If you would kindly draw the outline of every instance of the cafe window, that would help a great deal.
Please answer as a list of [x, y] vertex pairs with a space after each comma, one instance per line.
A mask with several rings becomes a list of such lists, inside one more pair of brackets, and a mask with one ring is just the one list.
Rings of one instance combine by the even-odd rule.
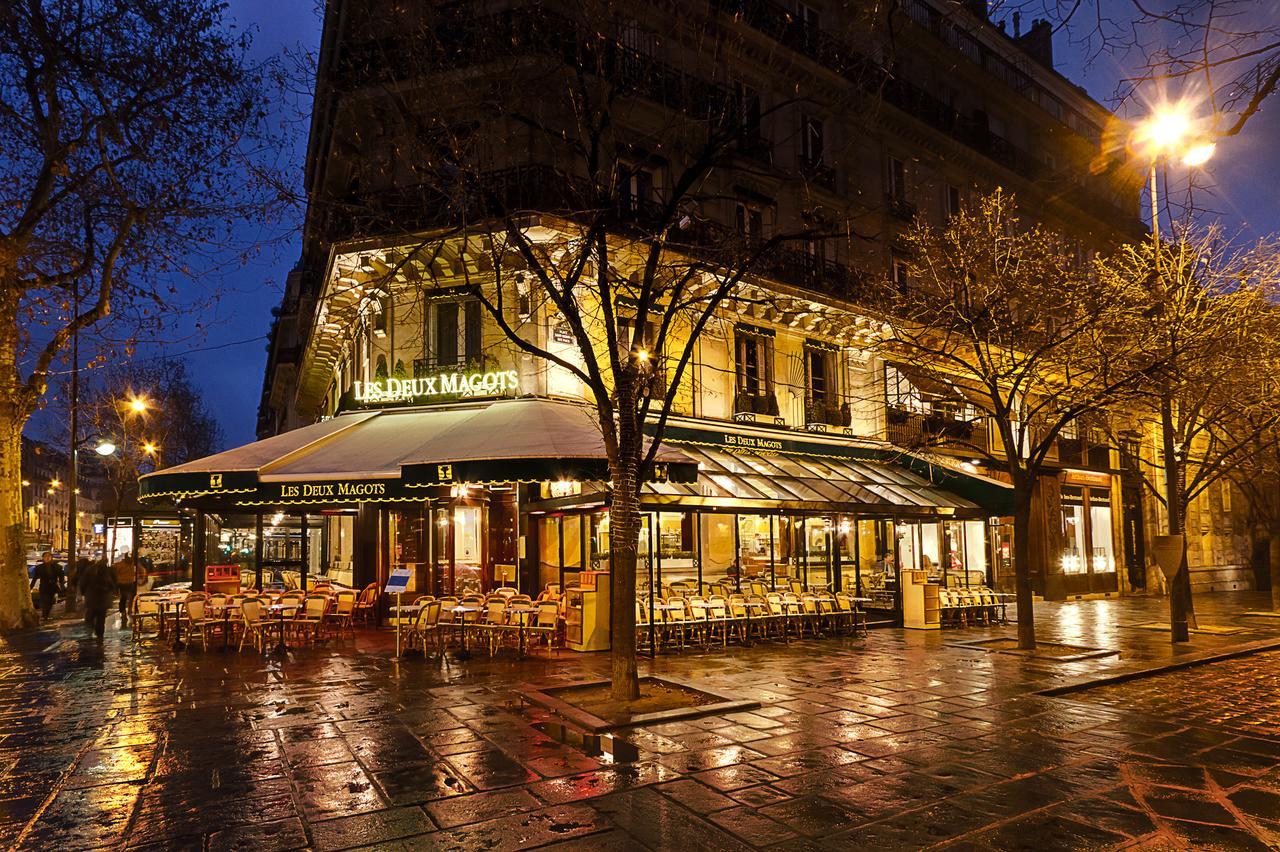
[[773, 337], [755, 330], [740, 328], [735, 332], [736, 355], [737, 388], [740, 393], [757, 397], [773, 394]]

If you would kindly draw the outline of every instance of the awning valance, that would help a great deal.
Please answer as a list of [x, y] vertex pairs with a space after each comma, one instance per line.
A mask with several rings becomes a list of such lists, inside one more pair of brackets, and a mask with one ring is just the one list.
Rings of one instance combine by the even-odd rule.
[[[237, 505], [314, 504], [420, 500], [426, 496], [422, 489], [437, 485], [608, 479], [605, 445], [592, 411], [580, 405], [543, 399], [527, 398], [466, 405], [344, 414], [327, 421], [144, 476], [140, 481], [140, 497], [228, 501]], [[655, 479], [696, 480], [697, 464], [680, 452], [663, 447], [656, 456]]]

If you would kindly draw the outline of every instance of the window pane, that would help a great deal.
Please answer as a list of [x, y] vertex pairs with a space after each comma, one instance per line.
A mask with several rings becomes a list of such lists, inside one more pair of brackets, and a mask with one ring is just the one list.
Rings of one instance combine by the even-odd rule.
[[458, 304], [454, 302], [441, 302], [436, 305], [436, 320], [435, 357], [437, 365], [447, 367], [456, 365], [458, 360]]

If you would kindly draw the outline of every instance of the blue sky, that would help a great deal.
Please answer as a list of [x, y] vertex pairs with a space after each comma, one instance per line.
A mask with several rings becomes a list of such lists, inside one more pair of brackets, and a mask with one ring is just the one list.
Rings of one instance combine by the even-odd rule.
[[[244, 263], [230, 262], [213, 279], [222, 296], [205, 333], [193, 337], [179, 328], [183, 342], [139, 353], [141, 357], [182, 353], [223, 429], [225, 445], [232, 446], [253, 440], [265, 359], [265, 338], [271, 318], [270, 309], [279, 303], [284, 278], [298, 257], [300, 208], [285, 221], [269, 228], [248, 220], [237, 225], [237, 236], [247, 245], [265, 240], [268, 244]], [[1241, 136], [1221, 142], [1218, 154], [1205, 171], [1213, 183], [1212, 193], [1198, 195], [1197, 203], [1220, 212], [1228, 230], [1244, 236], [1258, 236], [1280, 228], [1275, 202], [1280, 196], [1280, 169], [1274, 168], [1276, 152], [1280, 150], [1280, 100], [1250, 123]], [[240, 27], [254, 30], [254, 55], [263, 60], [287, 50], [317, 50], [321, 23], [316, 0], [229, 0], [229, 15]], [[1087, 61], [1059, 35], [1056, 42], [1060, 70], [1105, 104], [1123, 70], [1114, 59], [1104, 56]], [[295, 97], [292, 102], [277, 105], [273, 118], [292, 140], [278, 155], [279, 162], [300, 184], [303, 165], [306, 127], [298, 118], [306, 109], [305, 97]], [[1170, 181], [1186, 180], [1174, 173]]]

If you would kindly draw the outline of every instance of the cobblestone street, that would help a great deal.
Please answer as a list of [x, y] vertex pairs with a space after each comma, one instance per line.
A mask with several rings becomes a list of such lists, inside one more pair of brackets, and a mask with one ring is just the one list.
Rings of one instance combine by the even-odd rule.
[[1280, 641], [1280, 623], [1235, 614], [1263, 606], [1263, 595], [1208, 595], [1196, 602], [1203, 622], [1240, 629], [1232, 635], [1195, 634], [1189, 648], [1171, 649], [1167, 633], [1133, 627], [1160, 617], [1164, 601], [1140, 599], [1043, 604], [1037, 610], [1041, 638], [1121, 651], [1121, 655], [1069, 662], [990, 652], [969, 643], [1013, 632], [1011, 627], [924, 634], [886, 628], [865, 639], [823, 639], [661, 657], [651, 668], [730, 696], [762, 702], [759, 710], [633, 729], [639, 759], [619, 764], [555, 740], [548, 714], [519, 700], [530, 683], [544, 686], [599, 677], [607, 668], [607, 656], [563, 654], [549, 659], [393, 660], [386, 633], [295, 654], [285, 661], [199, 650], [182, 653], [111, 630], [101, 650], [75, 625], [21, 636], [0, 649], [0, 848], [335, 849], [353, 847], [503, 850], [547, 845], [562, 849], [843, 849], [1272, 848], [1280, 841], [1280, 652], [1262, 652], [1056, 696], [1036, 692], [1265, 640]]

